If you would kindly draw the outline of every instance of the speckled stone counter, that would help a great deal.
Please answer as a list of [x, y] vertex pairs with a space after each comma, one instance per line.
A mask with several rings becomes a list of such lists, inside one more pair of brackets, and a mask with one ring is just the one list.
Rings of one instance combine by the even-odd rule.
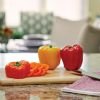
[[60, 91], [60, 88], [69, 85], [67, 84], [49, 84], [45, 85], [32, 85], [16, 86], [0, 86], [1, 93], [0, 91], [1, 94], [3, 90], [3, 94], [2, 97], [3, 95], [5, 99], [0, 99], [1, 100], [100, 100], [100, 97], [92, 96], [82, 95], [78, 94], [66, 93]]
[[[82, 95], [78, 94], [66, 93], [60, 91], [60, 87], [61, 88], [68, 85], [69, 84], [49, 84], [45, 85], [31, 85], [15, 86], [0, 86], [0, 100], [100, 100], [100, 97], [92, 96]], [[18, 60], [21, 56], [22, 57], [29, 61], [38, 61], [37, 56], [37, 54], [33, 54], [27, 53], [23, 54], [23, 53], [18, 55], [18, 52], [16, 57], [16, 54], [11, 54], [7, 53], [9, 54], [5, 54], [1, 55], [0, 53], [0, 56], [3, 62], [0, 63], [1, 64], [3, 65], [9, 62], [14, 59], [14, 60]], [[96, 69], [98, 70], [97, 66], [98, 67], [100, 68], [99, 66], [100, 64], [100, 60], [99, 62], [100, 55], [98, 56], [94, 54], [95, 55], [89, 55], [88, 59], [89, 63], [89, 66], [91, 67], [85, 66], [89, 68], [88, 69], [92, 69], [92, 70]], [[87, 64], [88, 63], [84, 64], [87, 65]], [[9, 58], [10, 56], [10, 60]], [[2, 65], [1, 67], [3, 67]], [[86, 69], [88, 68], [84, 68]]]

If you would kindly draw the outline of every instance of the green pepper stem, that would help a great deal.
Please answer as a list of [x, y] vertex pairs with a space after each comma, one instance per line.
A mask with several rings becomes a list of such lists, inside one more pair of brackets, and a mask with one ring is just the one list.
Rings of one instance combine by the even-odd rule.
[[19, 67], [21, 64], [18, 62], [16, 62], [15, 66]]
[[50, 45], [48, 46], [51, 48], [54, 46]]

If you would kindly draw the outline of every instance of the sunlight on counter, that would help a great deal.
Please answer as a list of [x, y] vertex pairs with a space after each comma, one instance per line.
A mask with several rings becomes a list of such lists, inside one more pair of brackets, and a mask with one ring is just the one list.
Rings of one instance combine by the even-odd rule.
[[[38, 55], [37, 53], [1, 53], [0, 56], [0, 60], [1, 64], [0, 62], [0, 68], [4, 67], [6, 64], [12, 61], [18, 61], [23, 60], [27, 60], [31, 62], [39, 62]], [[84, 54], [83, 57], [83, 62], [81, 68], [82, 69], [87, 70], [88, 68], [88, 54]], [[59, 67], [63, 67], [62, 59], [59, 66]]]

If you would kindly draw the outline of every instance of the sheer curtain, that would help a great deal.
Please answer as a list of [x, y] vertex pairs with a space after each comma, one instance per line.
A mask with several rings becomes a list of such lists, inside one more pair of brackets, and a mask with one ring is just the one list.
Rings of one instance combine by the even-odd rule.
[[57, 16], [67, 19], [72, 20], [76, 20], [74, 21], [79, 20], [86, 18], [88, 15], [88, 0], [47, 0], [47, 10], [50, 11], [54, 12], [54, 15]]
[[16, 26], [20, 25], [20, 12], [23, 11], [23, 12], [28, 11], [32, 11], [39, 12], [41, 9], [42, 6], [41, 3], [42, 5], [41, 0], [4, 0], [4, 9], [6, 13], [6, 25], [9, 26]]
[[73, 20], [80, 20], [86, 18], [88, 14], [87, 13], [88, 5], [87, 7], [88, 3], [88, 0], [4, 0], [4, 9], [6, 13], [6, 25], [9, 26], [18, 26], [20, 23], [20, 12], [23, 11], [28, 11], [43, 12], [47, 11], [48, 12], [53, 12], [55, 16], [58, 16], [66, 19]]

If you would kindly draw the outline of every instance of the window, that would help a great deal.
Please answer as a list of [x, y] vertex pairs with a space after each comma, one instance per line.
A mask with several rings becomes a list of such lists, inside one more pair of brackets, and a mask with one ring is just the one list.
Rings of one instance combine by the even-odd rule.
[[41, 4], [41, 0], [4, 0], [4, 7], [6, 14], [6, 25], [9, 26], [18, 26], [20, 23], [20, 13], [21, 11], [25, 12], [28, 11], [32, 11], [39, 12], [40, 11], [43, 4], [42, 2]]
[[48, 11], [53, 11], [56, 17], [57, 16], [67, 19], [72, 20], [78, 20], [86, 18], [88, 14], [87, 12], [88, 10], [88, 0], [47, 0], [47, 7]]
[[9, 26], [18, 26], [20, 23], [20, 12], [23, 11], [33, 11], [37, 12], [42, 11], [40, 12], [48, 11], [53, 12], [55, 16], [58, 16], [66, 19], [73, 20], [78, 20], [83, 19], [87, 17], [88, 5], [87, 7], [88, 3], [88, 0], [4, 0], [4, 7], [6, 14], [6, 25]]

